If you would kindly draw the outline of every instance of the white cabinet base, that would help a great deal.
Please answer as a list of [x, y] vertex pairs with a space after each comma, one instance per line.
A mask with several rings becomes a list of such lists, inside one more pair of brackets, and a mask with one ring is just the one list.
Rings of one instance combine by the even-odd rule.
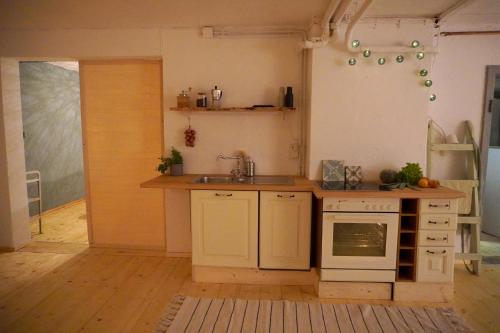
[[311, 209], [311, 192], [276, 192], [260, 191], [260, 205], [259, 238], [260, 242], [259, 261], [259, 267], [267, 269], [310, 269]]
[[454, 247], [418, 247], [417, 282], [449, 282], [453, 281], [454, 263]]
[[431, 283], [423, 282], [425, 283], [413, 282], [396, 282], [394, 285], [393, 296], [395, 301], [425, 302], [451, 302], [453, 299], [453, 283]]
[[262, 270], [255, 268], [218, 267], [202, 266], [193, 265], [192, 268], [192, 278], [193, 282], [202, 283], [219, 283], [242, 284], [254, 284], [277, 285], [307, 285], [311, 286], [316, 284], [318, 280], [318, 276], [315, 269], [298, 271], [282, 270]]
[[316, 287], [319, 298], [353, 299], [389, 300], [391, 300], [392, 288], [392, 283], [381, 283], [359, 282], [329, 282], [319, 281]]
[[191, 213], [193, 248], [192, 259], [193, 265], [202, 265], [236, 267], [257, 267], [258, 237], [258, 191], [226, 191], [192, 190], [191, 195]]

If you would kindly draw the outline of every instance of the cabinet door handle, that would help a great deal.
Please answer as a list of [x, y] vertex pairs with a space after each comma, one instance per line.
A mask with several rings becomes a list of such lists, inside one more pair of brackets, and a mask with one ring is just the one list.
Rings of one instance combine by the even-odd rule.
[[293, 198], [296, 196], [292, 194], [290, 195], [286, 195], [278, 194], [277, 197], [280, 198]]
[[433, 221], [429, 220], [428, 223], [431, 224], [437, 224], [435, 225], [440, 224], [449, 224], [449, 221], [441, 221], [443, 222], [437, 221]]
[[447, 239], [447, 237], [438, 238], [427, 236], [427, 240], [436, 241], [446, 241]]
[[228, 193], [215, 193], [215, 196], [220, 197], [230, 197], [234, 194], [231, 193], [227, 194]]
[[449, 208], [450, 206], [450, 204], [432, 204], [430, 202], [428, 206], [431, 208], [437, 208], [442, 207]]
[[426, 250], [427, 253], [432, 254], [446, 254], [447, 251], [445, 250], [440, 251], [442, 252], [438, 252], [427, 250]]

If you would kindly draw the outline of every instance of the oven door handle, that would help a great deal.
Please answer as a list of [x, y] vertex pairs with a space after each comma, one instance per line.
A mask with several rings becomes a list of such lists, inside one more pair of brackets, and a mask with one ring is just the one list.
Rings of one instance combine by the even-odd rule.
[[335, 215], [331, 215], [329, 216], [331, 220], [335, 222], [348, 221], [372, 221], [377, 223], [384, 222], [385, 222], [384, 215], [381, 215], [376, 217], [375, 218], [373, 214], [370, 214], [370, 216], [358, 215], [353, 216], [341, 215], [343, 216]]

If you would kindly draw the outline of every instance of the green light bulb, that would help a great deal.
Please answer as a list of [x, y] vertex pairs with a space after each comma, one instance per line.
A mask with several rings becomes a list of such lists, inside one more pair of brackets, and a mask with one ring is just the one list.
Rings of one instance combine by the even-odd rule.
[[348, 63], [348, 64], [352, 66], [356, 64], [357, 62], [355, 58], [349, 58]]
[[427, 87], [431, 87], [433, 83], [432, 80], [428, 79], [424, 81], [424, 85]]
[[416, 48], [420, 46], [420, 42], [417, 40], [413, 40], [411, 43], [411, 47], [414, 48]]
[[431, 94], [429, 97], [429, 99], [431, 102], [436, 100], [437, 98], [438, 97], [434, 94]]
[[371, 55], [371, 51], [369, 49], [365, 49], [363, 52], [363, 56], [366, 58], [370, 57]]
[[396, 57], [396, 61], [399, 63], [403, 63], [404, 61], [405, 60], [403, 55], [399, 55]]
[[428, 75], [428, 71], [426, 69], [422, 69], [419, 71], [419, 75], [423, 77], [424, 77]]
[[358, 40], [353, 40], [351, 43], [352, 47], [355, 48], [359, 47], [360, 45], [360, 41]]
[[379, 57], [377, 61], [379, 65], [384, 65], [386, 63], [386, 59], [383, 57], [380, 58]]
[[417, 52], [416, 54], [416, 58], [419, 60], [422, 60], [423, 59], [425, 55], [424, 52]]

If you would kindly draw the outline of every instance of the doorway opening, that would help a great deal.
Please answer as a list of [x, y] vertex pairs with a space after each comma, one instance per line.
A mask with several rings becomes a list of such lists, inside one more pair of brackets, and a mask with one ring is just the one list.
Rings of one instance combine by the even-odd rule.
[[500, 207], [498, 204], [500, 201], [500, 66], [487, 66], [487, 80], [485, 102], [485, 108], [483, 120], [483, 129], [481, 158], [482, 166], [481, 166], [483, 185], [483, 211], [482, 228], [483, 234], [481, 244], [481, 251], [484, 256], [482, 262], [500, 264]]
[[77, 61], [52, 62], [34, 61], [19, 62], [24, 145], [27, 176], [27, 186], [29, 201], [30, 223], [32, 240], [39, 242], [80, 243], [88, 244], [88, 238], [85, 195], [85, 189], [80, 101], [79, 66]]

